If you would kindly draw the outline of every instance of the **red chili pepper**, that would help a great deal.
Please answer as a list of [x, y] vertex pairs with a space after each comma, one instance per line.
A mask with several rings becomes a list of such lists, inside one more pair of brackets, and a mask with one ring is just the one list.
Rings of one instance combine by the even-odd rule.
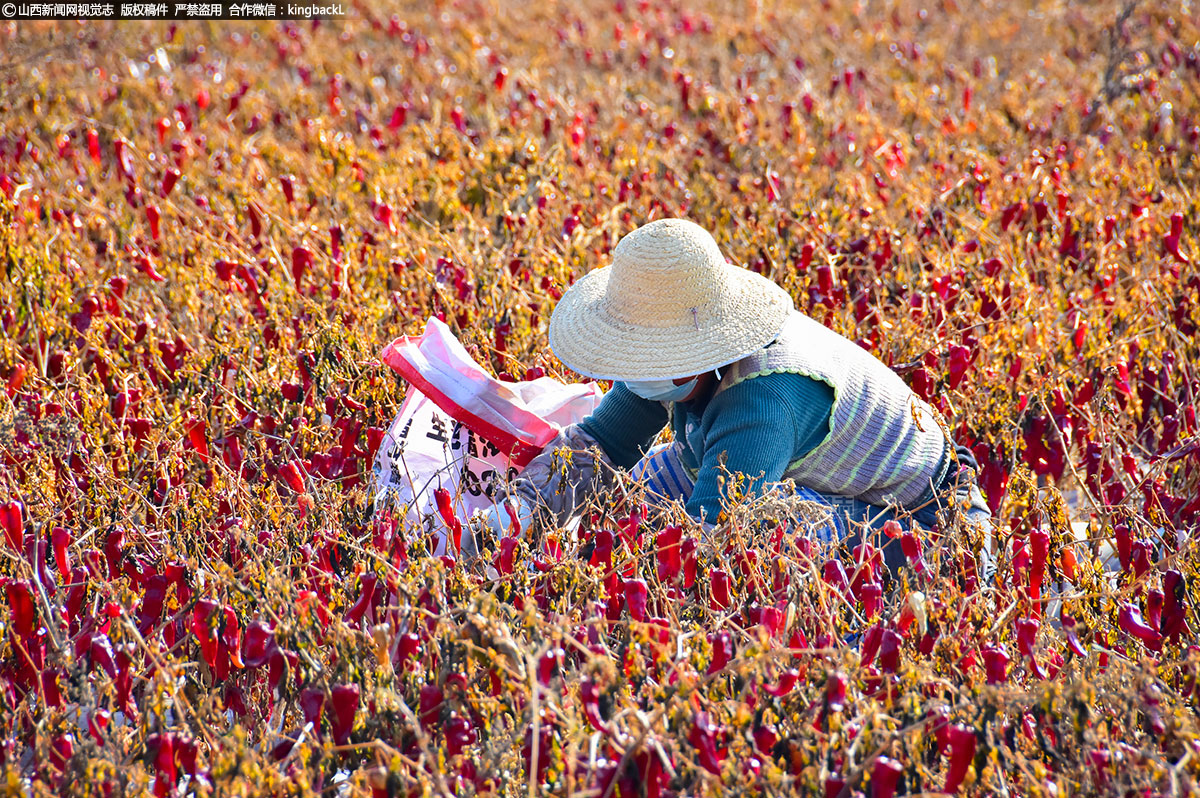
[[223, 624], [219, 638], [219, 646], [218, 667], [214, 675], [219, 680], [226, 678], [233, 669], [240, 669], [246, 667], [241, 657], [241, 646], [242, 636], [240, 622], [232, 607], [226, 606], [223, 610]]
[[671, 583], [682, 569], [681, 550], [680, 543], [682, 535], [682, 528], [676, 525], [671, 525], [664, 528], [658, 535], [656, 539], [657, 576], [661, 583]]
[[189, 441], [192, 447], [196, 452], [201, 461], [206, 464], [209, 462], [209, 450], [206, 432], [206, 423], [204, 419], [192, 418], [187, 421], [185, 427]]
[[901, 648], [903, 644], [903, 638], [896, 632], [890, 629], [884, 629], [880, 635], [879, 652], [880, 669], [889, 673], [894, 673], [899, 670]]
[[786, 620], [786, 616], [783, 610], [778, 607], [767, 606], [760, 608], [756, 614], [758, 623], [769, 637], [773, 638], [782, 630]]
[[855, 568], [851, 584], [851, 589], [855, 596], [860, 598], [859, 593], [862, 584], [881, 578], [883, 573], [883, 561], [882, 552], [869, 542], [864, 542], [854, 547], [852, 552]]
[[89, 548], [83, 552], [82, 557], [84, 563], [90, 575], [97, 580], [102, 581], [106, 579], [106, 571], [104, 570], [101, 552], [93, 548]]
[[280, 696], [281, 690], [280, 686], [284, 678], [299, 662], [298, 654], [275, 647], [269, 656], [268, 665], [267, 685], [272, 694], [277, 698]]
[[304, 493], [304, 480], [299, 460], [291, 460], [279, 469], [279, 473], [287, 485], [295, 492], [299, 494]]
[[102, 747], [106, 744], [104, 734], [111, 720], [111, 714], [106, 710], [100, 709], [91, 713], [88, 719], [88, 730], [98, 746]]
[[118, 676], [118, 670], [111, 641], [106, 634], [95, 632], [91, 637], [88, 648], [89, 657], [92, 663], [99, 666], [112, 680]]
[[599, 691], [595, 683], [590, 680], [584, 680], [580, 686], [580, 696], [583, 703], [585, 715], [593, 727], [602, 733], [609, 734], [608, 724], [603, 720], [599, 704]]
[[1078, 622], [1071, 616], [1063, 614], [1061, 618], [1063, 628], [1067, 635], [1068, 647], [1078, 656], [1082, 658], [1086, 658], [1088, 654], [1088, 650], [1080, 641], [1075, 631]]
[[515, 558], [515, 553], [519, 542], [518, 538], [508, 537], [501, 539], [495, 563], [497, 568], [500, 573], [505, 575], [512, 574], [514, 570]]
[[170, 581], [166, 574], [152, 574], [145, 582], [142, 599], [137, 611], [138, 629], [143, 635], [148, 634], [151, 629], [160, 620]]
[[710, 608], [715, 611], [729, 608], [732, 604], [732, 599], [730, 593], [730, 580], [728, 574], [722, 569], [714, 569], [711, 573], [711, 597]]
[[295, 288], [297, 292], [301, 292], [301, 283], [303, 277], [313, 263], [313, 254], [308, 248], [301, 246], [297, 246], [293, 248], [292, 254], [291, 269]]
[[864, 666], [869, 666], [874, 660], [879, 651], [882, 642], [883, 628], [881, 624], [875, 624], [867, 629], [863, 634], [862, 645], [859, 652], [860, 660], [860, 664]]
[[560, 672], [565, 658], [565, 651], [560, 647], [554, 647], [542, 653], [538, 660], [537, 669], [538, 681], [544, 686], [548, 687], [555, 675]]
[[1125, 523], [1118, 524], [1113, 527], [1113, 533], [1120, 563], [1123, 570], [1128, 571], [1132, 560], [1132, 535], [1130, 529]]
[[247, 212], [250, 221], [252, 237], [256, 239], [260, 237], [263, 230], [263, 224], [264, 218], [263, 213], [254, 201], [247, 203]]
[[364, 572], [360, 578], [360, 595], [353, 605], [348, 609], [344, 616], [347, 623], [352, 624], [358, 624], [371, 607], [374, 600], [378, 578], [373, 572]]
[[960, 345], [950, 346], [948, 361], [948, 384], [951, 389], [957, 388], [962, 381], [971, 363], [970, 350]]
[[734, 650], [732, 636], [726, 631], [708, 634], [708, 641], [712, 649], [712, 660], [707, 671], [709, 675], [724, 669], [733, 658]]
[[827, 677], [825, 696], [825, 704], [829, 712], [842, 712], [847, 696], [848, 681], [844, 673], [834, 672]]
[[1115, 216], [1109, 215], [1104, 218], [1102, 226], [1103, 230], [1102, 235], [1105, 243], [1111, 243], [1117, 223], [1117, 220]]
[[394, 131], [405, 125], [409, 104], [405, 102], [400, 104], [395, 107], [388, 123], [389, 129]]
[[165, 280], [164, 276], [158, 272], [153, 258], [148, 255], [143, 254], [134, 256], [134, 264], [139, 270], [153, 282], [161, 282]]
[[825, 779], [823, 794], [825, 798], [838, 798], [841, 794], [846, 784], [845, 780], [839, 777], [831, 776]]
[[1150, 627], [1156, 629], [1161, 629], [1162, 625], [1162, 618], [1165, 600], [1165, 593], [1160, 589], [1156, 588], [1152, 588], [1146, 591], [1146, 601], [1145, 620]]
[[12, 500], [0, 506], [0, 524], [4, 529], [5, 537], [10, 547], [19, 554], [23, 552], [24, 531], [23, 506], [20, 501]]
[[1036, 619], [1030, 618], [1018, 618], [1015, 623], [1017, 635], [1017, 646], [1021, 656], [1028, 660], [1031, 672], [1039, 679], [1045, 679], [1046, 675], [1038, 663], [1033, 652], [1033, 647], [1040, 625]]
[[71, 570], [70, 579], [71, 586], [68, 590], [65, 609], [66, 618], [73, 624], [78, 620], [85, 600], [87, 592], [87, 571], [81, 567], [76, 567]]
[[720, 774], [724, 751], [718, 750], [717, 738], [721, 730], [712, 724], [707, 713], [703, 712], [697, 712], [688, 739], [698, 753], [699, 762], [703, 768], [716, 775]]
[[949, 766], [943, 792], [951, 794], [957, 793], [959, 787], [966, 776], [974, 758], [977, 742], [975, 731], [963, 725], [953, 725], [947, 731], [947, 746], [949, 750]]
[[779, 736], [775, 728], [769, 724], [764, 724], [760, 725], [756, 725], [752, 732], [756, 748], [763, 754], [770, 754], [779, 740]]
[[1127, 602], [1121, 606], [1118, 617], [1118, 623], [1122, 630], [1144, 643], [1149, 648], [1156, 651], [1161, 647], [1163, 640], [1161, 635], [1144, 621], [1140, 611], [1132, 602]]
[[872, 788], [872, 798], [893, 798], [896, 788], [896, 784], [904, 769], [900, 763], [886, 756], [880, 756], [874, 763], [872, 770], [871, 784]]
[[1183, 577], [1180, 571], [1172, 569], [1164, 573], [1163, 586], [1165, 597], [1161, 630], [1163, 635], [1171, 638], [1177, 642], [1182, 632], [1187, 629], [1186, 618], [1186, 594]]
[[1034, 202], [1032, 205], [1036, 221], [1039, 227], [1049, 215], [1048, 207], [1045, 202], [1039, 201]]
[[451, 494], [444, 488], [437, 488], [434, 492], [435, 500], [438, 512], [450, 533], [450, 548], [456, 556], [461, 553], [462, 526], [454, 512]]
[[89, 128], [86, 133], [87, 145], [89, 156], [97, 165], [101, 162], [101, 153], [98, 132], [94, 129]]
[[444, 733], [447, 750], [447, 757], [451, 758], [461, 755], [467, 746], [473, 744], [477, 741], [477, 735], [469, 718], [453, 713], [446, 723]]
[[781, 697], [791, 692], [794, 688], [800, 677], [800, 673], [798, 669], [791, 668], [782, 672], [776, 685], [772, 686], [764, 686], [764, 691], [770, 695], [777, 697]]
[[427, 684], [421, 687], [419, 695], [419, 719], [422, 726], [427, 729], [440, 725], [440, 714], [444, 699], [444, 694], [441, 688], [435, 684]]
[[902, 534], [900, 538], [902, 549], [915, 573], [919, 576], [925, 576], [928, 572], [928, 568], [923, 557], [923, 546], [921, 540], [912, 531], [907, 531]]
[[248, 667], [257, 668], [266, 665], [276, 646], [273, 627], [264, 620], [255, 620], [248, 625], [242, 639], [241, 658], [244, 664]]
[[989, 685], [1007, 681], [1007, 670], [1010, 659], [1009, 655], [1002, 645], [990, 644], [983, 647], [982, 652], [985, 664], [986, 680]]
[[623, 588], [626, 601], [631, 617], [636, 621], [645, 621], [646, 611], [648, 595], [648, 587], [645, 581], [640, 579], [633, 579], [624, 581]]
[[611, 568], [614, 539], [612, 534], [609, 530], [603, 529], [595, 534], [593, 550], [589, 561], [592, 566], [597, 566], [606, 572]]
[[1040, 616], [1041, 610], [1040, 602], [1041, 588], [1045, 575], [1045, 570], [1049, 549], [1049, 533], [1042, 529], [1037, 529], [1030, 532], [1029, 538], [1031, 553], [1028, 587], [1028, 594], [1033, 604], [1033, 612], [1035, 617]]
[[71, 563], [68, 548], [71, 542], [71, 535], [63, 526], [55, 526], [51, 533], [51, 542], [54, 559], [63, 584], [71, 581]]
[[334, 260], [340, 260], [341, 256], [341, 250], [344, 232], [342, 225], [335, 224], [330, 227], [330, 243], [331, 255]]
[[333, 687], [330, 700], [331, 708], [331, 726], [335, 743], [342, 746], [348, 742], [360, 700], [360, 687], [356, 684], [345, 684]]
[[152, 240], [156, 241], [160, 240], [160, 228], [161, 214], [156, 205], [148, 204], [145, 209], [151, 233]]
[[110, 530], [105, 538], [104, 547], [104, 556], [108, 569], [108, 580], [117, 579], [121, 572], [121, 568], [125, 555], [125, 531], [123, 527], [117, 526]]
[[1007, 206], [1001, 210], [1000, 227], [1002, 231], [1006, 231], [1018, 217], [1023, 215], [1025, 211], [1025, 206], [1023, 202], [1018, 202]]
[[1108, 781], [1108, 773], [1110, 762], [1110, 752], [1104, 749], [1098, 749], [1090, 752], [1089, 757], [1095, 771], [1097, 784], [1102, 787], [1107, 785]]
[[119, 170], [126, 180], [132, 181], [134, 177], [132, 162], [127, 142], [122, 139], [117, 139], [114, 143], [114, 153], [118, 164]]
[[[545, 563], [539, 563], [535, 560], [535, 565], [539, 565], [539, 570], [549, 570], [553, 563], [557, 563], [562, 562], [565, 556], [560, 542], [557, 535], [553, 534], [548, 534], [544, 537], [543, 544], [543, 553], [546, 559]], [[512, 517], [512, 509], [506, 504], [511, 519]]]
[[849, 581], [840, 560], [836, 558], [831, 558], [824, 563], [822, 570], [823, 581], [832, 587], [838, 592], [845, 595], [849, 589]]
[[25, 580], [18, 580], [8, 583], [5, 587], [15, 630], [17, 637], [27, 644], [34, 633], [37, 623], [37, 617], [31, 588], [29, 582]]
[[1172, 255], [1178, 263], [1185, 264], [1191, 263], [1189, 257], [1181, 252], [1179, 246], [1183, 228], [1183, 213], [1177, 212], [1170, 217], [1170, 232], [1163, 238], [1162, 245], [1163, 253]]
[[175, 168], [168, 168], [163, 176], [161, 183], [161, 195], [166, 198], [172, 191], [177, 182], [181, 176], [181, 172]]
[[627, 547], [633, 550], [640, 541], [641, 535], [641, 525], [647, 514], [647, 509], [643, 506], [635, 506], [630, 511], [628, 517], [618, 522], [618, 527]]
[[131, 653], [127, 652], [126, 648], [122, 647], [117, 653], [118, 676], [116, 680], [117, 696], [117, 707], [128, 714], [132, 713], [135, 709], [131, 698], [133, 683], [132, 667], [133, 663]]
[[195, 635], [200, 645], [201, 656], [210, 669], [215, 669], [219, 647], [217, 638], [214, 634], [213, 626], [219, 606], [216, 602], [210, 599], [200, 599], [193, 609], [190, 628]]
[[375, 206], [374, 215], [375, 220], [386, 228], [392, 234], [396, 233], [396, 228], [393, 211], [390, 205], [385, 203], [381, 203]]
[[415, 633], [407, 633], [400, 636], [397, 648], [397, 663], [400, 668], [404, 668], [410, 660], [415, 660], [419, 652], [420, 643], [420, 639]]
[[695, 539], [689, 537], [682, 542], [680, 550], [682, 563], [683, 575], [682, 585], [683, 589], [689, 589], [695, 586], [697, 566], [697, 553], [698, 545]]
[[174, 735], [170, 734], [154, 735], [146, 739], [146, 749], [155, 751], [155, 766], [156, 770], [155, 789], [155, 795], [159, 798], [163, 798], [173, 792], [178, 780], [178, 774], [175, 755]]
[[864, 617], [869, 621], [875, 618], [881, 612], [883, 591], [882, 587], [877, 581], [871, 581], [862, 585], [860, 592]]
[[1031, 554], [1026, 540], [1018, 538], [1013, 538], [1013, 553], [1011, 559], [1011, 564], [1013, 571], [1013, 583], [1017, 586], [1028, 583], [1028, 571], [1031, 561]]

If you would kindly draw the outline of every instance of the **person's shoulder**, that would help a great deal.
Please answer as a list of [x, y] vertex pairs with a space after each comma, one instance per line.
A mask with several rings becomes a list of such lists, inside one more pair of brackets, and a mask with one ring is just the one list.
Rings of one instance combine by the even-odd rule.
[[721, 394], [727, 396], [725, 401], [744, 402], [763, 400], [777, 403], [781, 401], [789, 403], [797, 401], [806, 402], [818, 401], [823, 397], [828, 397], [828, 401], [832, 403], [833, 387], [824, 381], [794, 371], [771, 371], [745, 378]]

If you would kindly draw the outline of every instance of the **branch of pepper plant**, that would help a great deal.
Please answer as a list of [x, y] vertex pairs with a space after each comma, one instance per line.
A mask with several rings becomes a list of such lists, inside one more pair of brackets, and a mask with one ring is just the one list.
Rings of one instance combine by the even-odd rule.
[[[928, 720], [922, 719], [900, 729], [892, 733], [889, 738], [881, 744], [857, 767], [846, 777], [844, 785], [838, 794], [836, 798], [850, 798], [858, 784], [866, 774], [867, 766], [874, 763], [879, 757], [883, 756], [892, 745], [900, 741], [906, 736], [914, 731], [920, 730], [926, 727]], [[964, 698], [949, 708], [950, 712], [966, 708], [974, 705], [974, 700], [970, 698]], [[852, 743], [852, 748], [857, 745], [861, 735]]]
[[[332, 746], [327, 749], [330, 753], [346, 753], [365, 750], [371, 750], [385, 754], [392, 758], [397, 759], [417, 773], [427, 772], [425, 768], [420, 761], [415, 761], [379, 738], [361, 743], [352, 743]], [[439, 790], [434, 793], [444, 798], [455, 798], [455, 794], [449, 788], [442, 777], [439, 768], [433, 766], [432, 770], [435, 780], [435, 785]], [[423, 786], [429, 782], [417, 776], [407, 776], [414, 784]], [[406, 704], [399, 702], [407, 719], [415, 720]], [[417, 725], [417, 734], [419, 738], [426, 737]], [[422, 756], [428, 756], [428, 750], [423, 750]], [[298, 741], [293, 751], [300, 745]]]

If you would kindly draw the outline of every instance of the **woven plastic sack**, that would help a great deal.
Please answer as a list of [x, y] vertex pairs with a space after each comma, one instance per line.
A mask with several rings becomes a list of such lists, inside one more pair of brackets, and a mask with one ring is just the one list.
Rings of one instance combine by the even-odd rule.
[[447, 531], [436, 509], [434, 490], [444, 488], [451, 494], [455, 513], [461, 521], [491, 506], [494, 495], [555, 437], [561, 428], [580, 421], [596, 408], [603, 393], [594, 382], [565, 385], [550, 377], [515, 383], [498, 381], [474, 361], [445, 324], [431, 317], [421, 335], [401, 337], [386, 346], [380, 358], [411, 384], [408, 394], [379, 447], [373, 467], [376, 511], [385, 505], [401, 509], [409, 520], [436, 538], [432, 553], [444, 554]]

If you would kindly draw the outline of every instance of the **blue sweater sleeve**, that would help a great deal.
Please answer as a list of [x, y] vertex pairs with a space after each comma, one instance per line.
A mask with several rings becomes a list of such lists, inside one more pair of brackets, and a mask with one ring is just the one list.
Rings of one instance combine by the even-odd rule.
[[790, 463], [814, 449], [828, 434], [833, 401], [833, 388], [826, 383], [794, 373], [776, 373], [748, 379], [716, 395], [704, 410], [701, 419], [704, 451], [693, 493], [685, 507], [691, 516], [715, 522], [724, 501], [728, 501], [729, 484], [721, 485], [719, 478], [723, 473], [721, 459], [724, 454], [724, 470], [746, 476], [744, 490], [749, 495], [759, 495], [764, 483], [778, 481]]
[[655, 437], [667, 423], [668, 415], [666, 408], [661, 402], [645, 399], [630, 392], [622, 382], [616, 382], [611, 390], [606, 393], [594, 412], [580, 423], [580, 427], [596, 441], [615, 466], [628, 469], [635, 465], [652, 443]]

